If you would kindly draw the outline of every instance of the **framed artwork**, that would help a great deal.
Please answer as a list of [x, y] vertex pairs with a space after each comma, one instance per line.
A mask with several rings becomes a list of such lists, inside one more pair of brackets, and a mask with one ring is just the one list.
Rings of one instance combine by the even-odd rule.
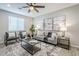
[[60, 32], [60, 29], [65, 26], [66, 26], [66, 18], [63, 14], [63, 16], [53, 17], [51, 18], [39, 19], [41, 21], [36, 20], [36, 23], [35, 24], [39, 26], [40, 26], [38, 30], [39, 31], [41, 31], [39, 32], [43, 34], [44, 33], [48, 33], [49, 31], [56, 32]]
[[60, 30], [60, 28], [65, 26], [66, 24], [64, 23], [66, 23], [65, 19], [66, 21], [65, 16], [60, 16], [58, 17], [54, 17], [53, 20], [54, 21], [53, 26], [54, 24], [53, 30]]
[[46, 19], [45, 20], [45, 30], [50, 30], [48, 31], [52, 30], [52, 18], [48, 18]]

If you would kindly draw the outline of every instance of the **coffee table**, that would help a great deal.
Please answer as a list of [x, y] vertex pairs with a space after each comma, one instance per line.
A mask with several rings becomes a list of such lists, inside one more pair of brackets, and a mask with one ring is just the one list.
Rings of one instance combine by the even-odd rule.
[[[21, 42], [21, 46], [32, 55], [33, 55], [37, 52], [41, 50], [41, 42], [33, 39], [30, 39], [30, 41], [26, 40], [28, 39], [23, 39]], [[38, 44], [40, 44], [40, 47], [35, 46]]]

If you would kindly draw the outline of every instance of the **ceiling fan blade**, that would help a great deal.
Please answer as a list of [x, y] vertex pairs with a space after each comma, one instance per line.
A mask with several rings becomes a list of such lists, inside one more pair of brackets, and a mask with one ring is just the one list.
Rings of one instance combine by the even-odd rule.
[[29, 4], [32, 6], [32, 3]]
[[31, 11], [29, 8], [28, 13]]
[[33, 9], [37, 12], [40, 12], [35, 8]]
[[30, 6], [24, 6], [21, 8], [25, 8]]
[[24, 6], [20, 8], [18, 9], [27, 8], [30, 6]]
[[30, 6], [24, 6], [21, 8], [28, 8]]
[[25, 3], [29, 6], [32, 6], [33, 3]]
[[35, 6], [33, 7], [40, 8], [45, 8], [45, 6]]
[[29, 3], [25, 3], [29, 6], [31, 5]]
[[17, 9], [21, 9], [23, 8], [19, 8]]

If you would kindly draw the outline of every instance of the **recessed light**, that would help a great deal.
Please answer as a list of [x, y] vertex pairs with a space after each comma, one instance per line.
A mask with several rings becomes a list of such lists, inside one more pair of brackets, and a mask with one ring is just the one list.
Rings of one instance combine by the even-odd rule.
[[8, 4], [6, 5], [9, 7], [12, 5]]

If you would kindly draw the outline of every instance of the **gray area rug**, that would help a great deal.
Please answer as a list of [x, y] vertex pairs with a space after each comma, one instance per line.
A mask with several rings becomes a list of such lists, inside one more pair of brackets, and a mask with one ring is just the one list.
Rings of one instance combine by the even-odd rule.
[[[41, 50], [34, 54], [34, 56], [79, 56], [79, 49], [77, 48], [72, 48], [69, 50], [64, 49], [53, 45], [51, 45], [41, 42]], [[7, 46], [7, 48], [4, 44], [0, 44], [0, 56], [31, 56], [31, 54], [29, 53], [21, 47], [20, 43], [15, 43], [13, 44]], [[40, 47], [40, 44], [35, 45], [39, 47]]]

